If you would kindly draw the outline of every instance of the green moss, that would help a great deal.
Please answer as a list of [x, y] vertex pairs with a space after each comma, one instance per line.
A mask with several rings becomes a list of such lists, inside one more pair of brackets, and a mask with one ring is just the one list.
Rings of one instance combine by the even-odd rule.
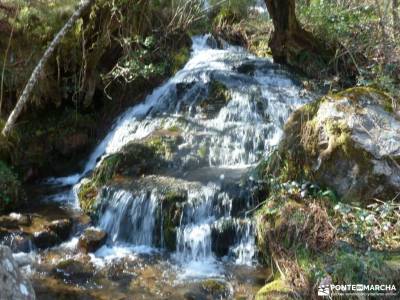
[[181, 136], [175, 132], [167, 132], [169, 133], [157, 134], [153, 135], [146, 139], [145, 144], [147, 146], [157, 155], [161, 157], [166, 160], [170, 160], [177, 149], [178, 144], [181, 140]]
[[93, 181], [95, 185], [99, 187], [100, 186], [105, 184], [110, 181], [113, 177], [124, 158], [122, 154], [116, 153], [118, 154], [113, 154], [105, 158], [101, 164], [95, 171], [93, 178]]
[[177, 125], [173, 125], [175, 126], [172, 126], [169, 128], [168, 129], [169, 132], [176, 133], [181, 133], [182, 129]]
[[327, 259], [327, 264], [330, 270], [329, 272], [333, 280], [337, 284], [345, 284], [349, 282], [355, 282], [363, 284], [394, 284], [400, 275], [396, 275], [386, 262], [384, 253], [379, 253], [371, 251], [364, 254], [357, 251], [345, 251], [341, 249], [338, 249], [333, 252], [333, 256]]
[[157, 147], [152, 144], [144, 144], [132, 142], [123, 147], [121, 151], [104, 158], [100, 165], [95, 170], [86, 183], [82, 184], [78, 194], [81, 207], [86, 213], [90, 213], [93, 207], [99, 189], [103, 186], [111, 183], [116, 176], [126, 176], [135, 177], [154, 171], [161, 166], [161, 160], [156, 152]]
[[392, 113], [394, 112], [394, 99], [390, 95], [385, 92], [381, 90], [376, 89], [372, 87], [353, 87], [355, 88], [350, 88], [338, 93], [334, 95], [334, 99], [341, 99], [345, 97], [348, 98], [356, 104], [360, 102], [365, 100], [372, 101], [376, 103], [381, 105], [387, 112]]
[[187, 196], [185, 192], [176, 190], [172, 190], [165, 193], [162, 204], [162, 212], [161, 210], [163, 225], [163, 237], [165, 245], [164, 245], [168, 250], [172, 251], [176, 251], [177, 230], [181, 217], [182, 211], [182, 207], [180, 204], [186, 200]]
[[176, 74], [186, 63], [189, 60], [190, 56], [190, 51], [189, 47], [183, 47], [179, 49], [174, 53], [173, 52], [172, 57], [171, 70], [172, 74]]
[[[369, 200], [367, 196], [369, 186], [386, 185], [384, 176], [377, 176], [373, 170], [374, 166], [372, 162], [374, 158], [367, 151], [357, 148], [353, 140], [351, 129], [342, 120], [328, 119], [321, 121], [316, 118], [320, 105], [328, 101], [336, 101], [345, 97], [351, 100], [351, 105], [345, 105], [342, 109], [351, 110], [351, 113], [361, 111], [361, 105], [365, 105], [366, 101], [378, 104], [383, 106], [391, 103], [390, 97], [381, 92], [371, 88], [354, 88], [339, 93], [323, 97], [318, 100], [303, 106], [292, 114], [285, 126], [285, 137], [279, 145], [277, 151], [273, 152], [263, 165], [264, 170], [262, 174], [264, 178], [278, 178], [278, 182], [296, 181], [300, 182], [305, 181], [316, 182], [323, 186], [334, 188], [328, 178], [336, 176], [333, 171], [337, 168], [338, 160], [344, 167], [347, 163], [349, 169], [356, 166], [359, 173], [368, 181], [368, 185], [357, 185], [357, 189], [351, 189], [351, 192], [340, 195], [347, 201], [358, 201], [365, 202]], [[393, 191], [388, 189], [381, 193], [381, 197], [393, 198]], [[322, 136], [326, 143], [321, 143]]]
[[202, 288], [206, 291], [214, 295], [224, 295], [226, 292], [226, 286], [221, 282], [217, 280], [213, 279], [209, 279], [202, 282]]
[[267, 284], [257, 292], [255, 300], [274, 299], [292, 299], [290, 296], [292, 292], [292, 290], [288, 284], [287, 284], [283, 279], [279, 278]]
[[198, 150], [197, 152], [198, 156], [202, 159], [206, 158], [208, 150], [207, 146], [205, 145], [201, 145]]
[[88, 214], [92, 213], [93, 209], [98, 193], [98, 189], [92, 181], [89, 181], [82, 184], [79, 189], [78, 196], [80, 207], [82, 211]]
[[226, 103], [230, 101], [231, 97], [230, 93], [227, 87], [222, 83], [218, 81], [214, 80], [211, 83], [209, 91], [209, 98], [212, 98], [209, 100], [213, 100], [217, 102], [221, 102], [219, 101]]
[[208, 96], [200, 102], [200, 106], [207, 116], [211, 117], [211, 118], [217, 115], [222, 107], [224, 106], [231, 100], [232, 96], [229, 90], [223, 83], [214, 80], [210, 82], [208, 93]]

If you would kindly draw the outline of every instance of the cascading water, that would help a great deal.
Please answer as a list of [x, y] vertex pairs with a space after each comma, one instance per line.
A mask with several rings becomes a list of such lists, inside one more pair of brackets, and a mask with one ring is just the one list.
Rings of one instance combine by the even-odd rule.
[[[79, 179], [92, 170], [107, 156], [120, 150], [131, 141], [140, 141], [157, 131], [180, 127], [182, 140], [175, 152], [170, 169], [163, 176], [179, 181], [178, 185], [187, 192], [176, 234], [176, 249], [173, 260], [186, 267], [183, 276], [194, 277], [221, 275], [218, 257], [224, 256], [239, 264], [252, 264], [255, 254], [254, 228], [251, 219], [246, 217], [246, 211], [252, 208], [255, 204], [251, 196], [235, 197], [227, 187], [233, 182], [238, 186], [242, 176], [280, 141], [284, 123], [293, 109], [307, 102], [308, 98], [302, 96], [301, 88], [286, 71], [266, 59], [261, 59], [251, 55], [241, 48], [225, 45], [223, 49], [217, 49], [215, 40], [209, 35], [193, 37], [192, 57], [182, 70], [147, 97], [144, 102], [129, 109], [116, 121], [112, 129], [91, 155], [82, 173], [51, 181], [63, 185], [76, 184], [74, 190], [56, 196], [62, 199], [70, 197], [79, 189]], [[109, 246], [121, 242], [133, 245], [163, 246], [163, 220], [159, 221], [158, 208], [162, 206], [163, 184], [156, 186], [141, 186], [131, 191], [124, 188], [116, 189], [105, 188], [101, 194], [98, 226], [109, 233]], [[214, 101], [208, 97], [215, 83], [224, 86], [231, 96], [228, 102]], [[153, 236], [162, 236], [158, 244]]]

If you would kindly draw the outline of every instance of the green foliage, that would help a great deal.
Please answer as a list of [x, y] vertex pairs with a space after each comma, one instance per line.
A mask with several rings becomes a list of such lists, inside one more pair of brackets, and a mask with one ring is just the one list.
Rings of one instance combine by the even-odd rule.
[[301, 5], [297, 6], [300, 20], [318, 37], [333, 43], [352, 37], [357, 33], [357, 38], [367, 42], [370, 37], [370, 26], [379, 19], [372, 6], [367, 5], [352, 9], [326, 1], [312, 1], [310, 5]]
[[249, 7], [255, 4], [255, 0], [232, 0], [224, 1], [221, 5], [217, 5], [222, 1], [215, 0], [210, 1], [210, 5], [216, 6], [216, 11], [213, 13], [215, 14], [214, 21], [214, 26], [221, 26], [225, 23], [230, 24], [237, 23], [247, 18], [248, 17]]
[[9, 21], [16, 31], [22, 32], [24, 34], [29, 34], [31, 39], [37, 41], [46, 42], [50, 39], [52, 39], [56, 32], [63, 26], [66, 19], [73, 13], [75, 8], [79, 1], [75, 0], [66, 0], [36, 1], [33, 5], [31, 1], [22, 0], [12, 1], [6, 1], [4, 3], [11, 2], [13, 7], [19, 7], [19, 12], [15, 19], [14, 16], [10, 16]]
[[172, 53], [172, 58], [171, 73], [174, 74], [182, 68], [189, 59], [190, 55], [190, 51], [189, 48], [185, 47], [183, 47], [177, 51], [175, 52], [177, 53]]
[[154, 59], [152, 54], [156, 46], [156, 38], [153, 36], [149, 36], [144, 39], [137, 35], [133, 40], [129, 37], [123, 38], [122, 42], [126, 48], [130, 49], [125, 56], [121, 57], [118, 62], [110, 72], [103, 77], [103, 80], [108, 81], [112, 81], [117, 79], [121, 79], [128, 83], [132, 82], [140, 77], [146, 79], [148, 79], [152, 77], [164, 75], [166, 68], [165, 62], [153, 63]]
[[4, 162], [0, 160], [0, 213], [4, 213], [16, 208], [20, 206], [23, 199], [23, 193], [21, 184], [16, 173], [9, 168]]
[[[355, 70], [357, 77], [355, 83], [359, 86], [372, 86], [386, 91], [397, 97], [400, 96], [398, 91], [399, 77], [398, 78], [399, 70], [398, 55], [400, 48], [400, 40], [396, 38], [396, 33], [392, 33], [391, 22], [385, 21], [381, 19], [381, 15], [385, 10], [382, 0], [378, 6], [374, 3], [367, 2], [363, 4], [359, 2], [346, 2], [341, 3], [325, 1], [311, 1], [310, 5], [305, 4], [303, 0], [297, 7], [299, 19], [304, 26], [316, 36], [328, 44], [343, 45], [338, 47], [338, 51], [334, 59], [338, 61], [343, 57], [350, 56], [344, 63]], [[339, 76], [343, 77], [347, 74], [338, 74]]]
[[367, 252], [364, 254], [344, 251], [342, 250], [337, 250], [332, 262], [330, 260], [329, 272], [333, 280], [337, 284], [346, 284], [355, 282], [361, 284], [390, 284], [394, 279], [385, 262], [385, 255], [383, 254], [372, 252]]
[[400, 213], [400, 205], [392, 202], [379, 202], [371, 204], [366, 208], [363, 208], [339, 202], [334, 208], [335, 218], [334, 220], [338, 227], [338, 235], [342, 238], [352, 240], [356, 243], [367, 244], [375, 249], [397, 249], [400, 245], [400, 223], [399, 219]]

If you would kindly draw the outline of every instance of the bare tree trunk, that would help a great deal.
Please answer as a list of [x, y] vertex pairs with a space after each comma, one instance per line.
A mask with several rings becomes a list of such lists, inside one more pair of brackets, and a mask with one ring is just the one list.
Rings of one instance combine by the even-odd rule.
[[2, 132], [2, 134], [6, 136], [12, 131], [19, 116], [29, 100], [31, 94], [46, 64], [49, 59], [52, 55], [56, 48], [63, 38], [71, 29], [74, 25], [77, 20], [82, 17], [85, 12], [92, 6], [95, 0], [85, 0], [73, 14], [67, 22], [61, 29], [54, 38], [48, 47], [32, 73], [29, 80], [24, 89], [8, 119]]
[[296, 17], [295, 0], [265, 0], [268, 11], [273, 21], [274, 27], [274, 31], [269, 42], [273, 57], [276, 62], [290, 65], [301, 68], [301, 65], [308, 62], [299, 62], [299, 57], [309, 57], [310, 61], [323, 58], [327, 52], [331, 52], [330, 50], [325, 48], [313, 35], [302, 28]]

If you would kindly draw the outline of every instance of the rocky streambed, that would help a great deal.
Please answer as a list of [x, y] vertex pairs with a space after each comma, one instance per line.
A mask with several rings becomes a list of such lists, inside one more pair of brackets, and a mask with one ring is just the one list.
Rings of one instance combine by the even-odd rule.
[[380, 277], [395, 282], [399, 273], [398, 259], [400, 168], [399, 118], [386, 95], [373, 89], [357, 88], [315, 100], [288, 71], [266, 59], [254, 57], [241, 48], [228, 45], [220, 48], [210, 35], [194, 37], [191, 58], [183, 69], [157, 89], [140, 104], [129, 109], [117, 119], [107, 135], [94, 150], [80, 173], [60, 178], [52, 178], [33, 187], [32, 193], [37, 199], [29, 211], [2, 217], [0, 221], [2, 243], [11, 247], [17, 262], [31, 280], [39, 299], [269, 299], [275, 297], [313, 297], [316, 285], [322, 282], [378, 282]]

